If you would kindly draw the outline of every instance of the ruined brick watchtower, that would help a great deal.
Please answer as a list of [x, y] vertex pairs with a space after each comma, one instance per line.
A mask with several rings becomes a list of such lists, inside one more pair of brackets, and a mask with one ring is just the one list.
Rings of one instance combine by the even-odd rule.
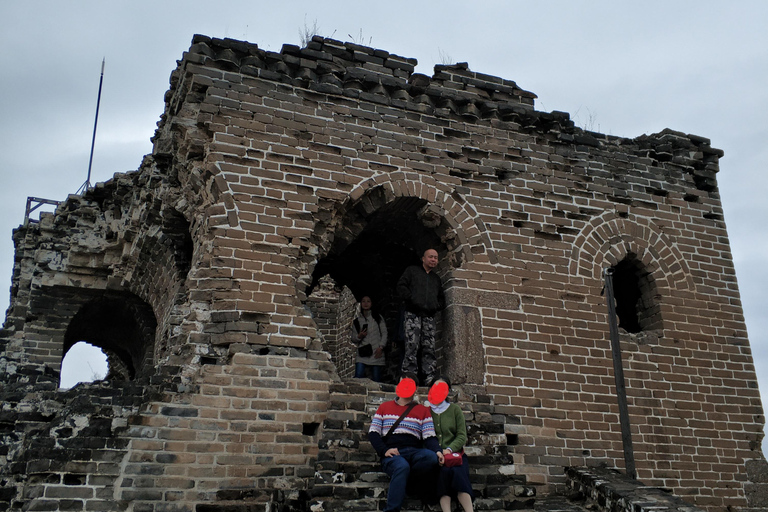
[[[333, 444], [329, 431], [363, 430], [362, 414], [391, 389], [350, 379], [353, 350], [346, 336], [355, 299], [368, 293], [381, 305], [391, 331], [397, 332], [396, 279], [428, 246], [438, 248], [448, 304], [438, 319], [440, 368], [458, 383], [477, 431], [477, 481], [485, 499], [555, 494], [566, 489], [565, 467], [624, 467], [601, 272], [613, 266], [638, 479], [708, 510], [756, 510], [764, 505], [765, 463], [760, 447], [764, 418], [716, 181], [720, 152], [706, 138], [670, 131], [628, 139], [579, 130], [565, 113], [534, 110], [535, 95], [506, 80], [473, 72], [465, 65], [437, 66], [433, 77], [413, 73], [416, 61], [362, 46], [315, 37], [306, 48], [286, 45], [279, 54], [242, 42], [197, 36], [174, 72], [152, 150], [136, 172], [119, 174], [14, 232], [16, 251], [10, 306], [0, 341], [0, 509], [53, 510], [211, 511], [237, 500], [277, 500], [286, 508], [322, 507], [320, 483], [334, 496], [345, 495], [324, 478], [324, 468], [342, 474], [351, 462], [376, 466], [372, 453], [356, 440]], [[102, 348], [111, 360], [107, 380], [57, 391], [62, 357], [81, 339]], [[520, 484], [514, 493], [496, 484], [502, 476]]]

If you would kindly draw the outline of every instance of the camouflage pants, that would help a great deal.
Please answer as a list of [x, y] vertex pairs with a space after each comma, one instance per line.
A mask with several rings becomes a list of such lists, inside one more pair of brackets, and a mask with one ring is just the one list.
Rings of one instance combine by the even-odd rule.
[[426, 381], [421, 384], [430, 384], [436, 376], [437, 365], [435, 349], [435, 317], [421, 317], [406, 310], [404, 323], [405, 331], [405, 353], [402, 365], [401, 371], [418, 374], [418, 351], [421, 346], [421, 360], [422, 372]]

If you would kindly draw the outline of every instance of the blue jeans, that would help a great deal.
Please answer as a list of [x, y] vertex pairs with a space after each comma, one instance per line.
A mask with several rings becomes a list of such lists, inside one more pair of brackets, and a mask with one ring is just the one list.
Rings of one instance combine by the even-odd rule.
[[406, 495], [406, 487], [408, 479], [411, 474], [418, 475], [434, 470], [438, 467], [438, 461], [436, 453], [428, 449], [409, 447], [399, 448], [400, 455], [382, 459], [383, 470], [390, 476], [390, 483], [387, 498], [387, 504], [384, 512], [399, 512]]
[[357, 362], [355, 369], [355, 378], [365, 378], [366, 374], [366, 367], [371, 368], [372, 372], [372, 380], [375, 382], [381, 382], [383, 366], [369, 365]]

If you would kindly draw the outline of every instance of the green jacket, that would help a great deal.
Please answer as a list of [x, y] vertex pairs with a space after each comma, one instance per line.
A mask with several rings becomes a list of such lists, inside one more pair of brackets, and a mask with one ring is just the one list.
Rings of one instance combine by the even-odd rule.
[[467, 434], [465, 419], [462, 411], [458, 405], [452, 403], [443, 413], [437, 414], [431, 409], [434, 426], [438, 441], [442, 449], [449, 448], [454, 452], [460, 451], [465, 445], [468, 439]]

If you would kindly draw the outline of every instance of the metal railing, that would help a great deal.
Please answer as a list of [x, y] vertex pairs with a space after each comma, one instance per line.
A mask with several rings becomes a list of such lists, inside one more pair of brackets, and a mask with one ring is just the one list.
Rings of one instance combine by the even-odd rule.
[[49, 205], [58, 206], [60, 203], [60, 201], [46, 199], [34, 197], [28, 197], [27, 199], [24, 220], [24, 225], [31, 223], [36, 223], [40, 220], [30, 219], [30, 214], [39, 208], [44, 205]]

